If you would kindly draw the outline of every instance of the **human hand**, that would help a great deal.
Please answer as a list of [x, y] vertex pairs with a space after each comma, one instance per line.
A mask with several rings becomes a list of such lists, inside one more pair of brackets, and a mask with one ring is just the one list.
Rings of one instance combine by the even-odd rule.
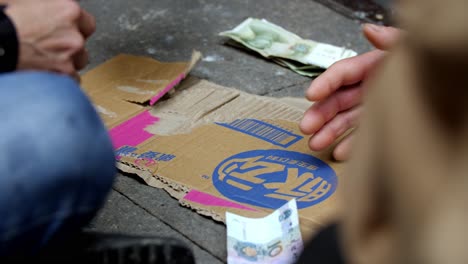
[[86, 39], [95, 31], [95, 20], [91, 15], [82, 9], [76, 1], [70, 0], [43, 0], [39, 2], [36, 0], [17, 0], [9, 2], [5, 12], [10, 18], [16, 27], [19, 45], [19, 56], [17, 70], [24, 70], [28, 69], [50, 71], [70, 75], [76, 79], [80, 79], [77, 71], [85, 67], [88, 62], [88, 56], [84, 46]]
[[[357, 121], [360, 115], [363, 92], [363, 84], [373, 70], [383, 58], [386, 54], [385, 50], [391, 48], [401, 35], [401, 31], [395, 28], [366, 24], [363, 28], [363, 32], [366, 37], [377, 49], [357, 56], [340, 61], [334, 64], [322, 74], [314, 80], [306, 92], [306, 98], [311, 101], [315, 102], [305, 113], [300, 125], [301, 131], [307, 135], [311, 135], [309, 142], [309, 147], [315, 151], [320, 151], [328, 147], [349, 130], [357, 125]], [[351, 150], [352, 132], [343, 138], [336, 146], [333, 151], [333, 155], [336, 160], [344, 160], [348, 159]]]

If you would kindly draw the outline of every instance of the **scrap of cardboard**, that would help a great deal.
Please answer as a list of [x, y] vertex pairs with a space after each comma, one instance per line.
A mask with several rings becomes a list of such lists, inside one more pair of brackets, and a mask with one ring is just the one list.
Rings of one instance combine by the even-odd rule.
[[[186, 75], [194, 63], [162, 63], [146, 58], [121, 55], [85, 74], [82, 83], [99, 111], [99, 106], [105, 109], [100, 111], [114, 141], [119, 170], [139, 175], [149, 185], [164, 189], [183, 204], [192, 208], [201, 214], [211, 216], [214, 220], [224, 221], [225, 211], [250, 217], [263, 217], [293, 198], [297, 200], [303, 234], [305, 238], [338, 215], [338, 183], [343, 164], [332, 162], [330, 152], [311, 152], [308, 147], [308, 138], [299, 132], [298, 123], [308, 105], [294, 100], [283, 100], [253, 95], [191, 77], [184, 80], [171, 97], [152, 106], [145, 106], [131, 102], [147, 102], [155, 93], [145, 96], [129, 92], [128, 95], [115, 87], [130, 86], [142, 90], [149, 90], [145, 84], [137, 86], [139, 80], [161, 80]], [[158, 65], [164, 65], [164, 70], [158, 69]], [[115, 113], [112, 118], [108, 112]]]
[[194, 50], [190, 62], [163, 63], [150, 58], [123, 54], [115, 57], [93, 69], [82, 76], [82, 87], [87, 94], [95, 104], [96, 110], [100, 113], [103, 120], [107, 127], [112, 127], [120, 123], [139, 112], [143, 111], [143, 104], [148, 102], [153, 104], [164, 95], [169, 92], [187, 75], [201, 57], [201, 53]]

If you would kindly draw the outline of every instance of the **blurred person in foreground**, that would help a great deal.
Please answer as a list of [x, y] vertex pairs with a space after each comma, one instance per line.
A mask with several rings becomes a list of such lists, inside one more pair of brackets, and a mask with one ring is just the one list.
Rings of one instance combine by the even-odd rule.
[[[311, 134], [310, 149], [318, 150], [330, 147], [336, 138], [344, 138], [335, 147], [333, 154], [336, 160], [349, 160], [347, 174], [342, 179], [341, 195], [343, 207], [337, 224], [326, 227], [313, 238], [306, 247], [299, 263], [468, 263], [468, 232], [465, 225], [468, 221], [468, 109], [468, 31], [467, 0], [438, 1], [434, 0], [400, 0], [397, 7], [398, 23], [403, 32], [393, 28], [364, 25], [364, 34], [379, 49], [335, 64], [314, 81], [306, 93], [307, 98], [317, 102], [305, 114], [300, 126], [304, 133]], [[357, 125], [359, 118], [359, 125], [355, 132], [343, 137], [348, 129]], [[388, 55], [382, 50], [390, 50]], [[350, 140], [355, 133], [356, 139]]]
[[122, 263], [193, 263], [192, 253], [182, 244], [174, 239], [80, 232], [82, 227], [88, 224], [103, 204], [111, 188], [116, 173], [113, 149], [108, 133], [89, 100], [81, 90], [78, 83], [79, 78], [78, 71], [88, 63], [85, 41], [95, 31], [95, 20], [73, 0], [0, 0], [0, 112], [1, 116], [0, 147], [0, 263], [34, 261], [32, 260], [63, 263], [99, 263], [103, 261]]

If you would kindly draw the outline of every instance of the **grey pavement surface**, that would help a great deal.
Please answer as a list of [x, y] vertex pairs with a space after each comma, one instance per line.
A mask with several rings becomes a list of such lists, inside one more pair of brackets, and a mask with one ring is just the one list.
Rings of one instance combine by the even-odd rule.
[[[219, 32], [233, 28], [248, 17], [264, 18], [285, 28], [305, 38], [351, 48], [360, 53], [368, 51], [370, 46], [360, 33], [360, 23], [345, 17], [312, 0], [184, 0], [112, 0], [82, 0], [80, 5], [96, 16], [98, 28], [88, 43], [91, 63], [85, 71], [121, 53], [147, 56], [163, 61], [187, 61], [193, 49], [203, 52], [204, 57], [192, 71], [192, 75], [226, 86], [232, 87], [255, 94], [279, 97], [284, 96], [302, 97], [305, 89], [311, 82], [310, 78], [303, 77], [251, 53], [224, 44], [226, 39], [218, 36]], [[226, 261], [226, 241], [225, 226], [179, 205], [179, 203], [162, 190], [150, 187], [130, 175], [119, 174], [105, 206], [89, 227], [95, 230], [175, 237], [181, 239], [193, 249], [198, 263], [222, 263]]]

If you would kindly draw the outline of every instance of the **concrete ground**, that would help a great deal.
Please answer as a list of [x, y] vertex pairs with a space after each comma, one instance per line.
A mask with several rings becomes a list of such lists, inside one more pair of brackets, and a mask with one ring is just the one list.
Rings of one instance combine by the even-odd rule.
[[[121, 53], [147, 56], [163, 61], [179, 61], [188, 60], [193, 49], [201, 51], [205, 57], [193, 70], [192, 75], [226, 86], [232, 87], [255, 94], [273, 96], [303, 96], [304, 90], [312, 82], [310, 78], [303, 77], [251, 53], [225, 45], [225, 39], [218, 36], [219, 32], [233, 28], [248, 17], [265, 18], [305, 38], [350, 48], [360, 53], [370, 50], [370, 46], [360, 34], [360, 22], [350, 19], [312, 0], [205, 0], [82, 0], [82, 6], [96, 16], [98, 28], [88, 45], [91, 56], [91, 63], [87, 70]], [[198, 263], [222, 263], [226, 261], [225, 226], [181, 206], [164, 191], [146, 185], [130, 175], [119, 175], [103, 209], [90, 225], [93, 230], [174, 237], [181, 239], [193, 249]]]

